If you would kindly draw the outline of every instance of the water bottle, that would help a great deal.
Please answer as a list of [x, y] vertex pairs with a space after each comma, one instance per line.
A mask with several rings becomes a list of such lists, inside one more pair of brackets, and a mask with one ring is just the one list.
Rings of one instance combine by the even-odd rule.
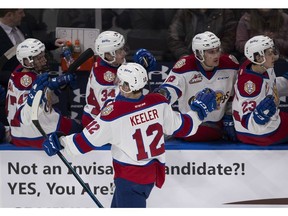
[[68, 42], [67, 40], [66, 45], [65, 44], [62, 48], [62, 55], [66, 62], [68, 68], [71, 64], [72, 64], [74, 60], [72, 56], [72, 52], [70, 46], [69, 47], [69, 41], [70, 43], [71, 45], [71, 42], [69, 40]]

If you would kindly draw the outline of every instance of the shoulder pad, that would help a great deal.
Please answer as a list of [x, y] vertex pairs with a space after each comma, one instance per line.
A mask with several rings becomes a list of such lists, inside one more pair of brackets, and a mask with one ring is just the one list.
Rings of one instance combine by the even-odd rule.
[[237, 85], [239, 91], [242, 96], [249, 97], [253, 97], [257, 96], [261, 92], [263, 81], [263, 79], [255, 74], [246, 73], [243, 69], [240, 69]]
[[189, 71], [194, 70], [197, 68], [196, 63], [196, 57], [195, 59], [194, 55], [188, 55], [190, 56], [185, 56], [179, 59], [175, 64], [172, 69], [173, 72], [177, 73], [181, 73]]
[[235, 56], [231, 55], [222, 55], [220, 58], [219, 68], [224, 68], [239, 69], [239, 63]]

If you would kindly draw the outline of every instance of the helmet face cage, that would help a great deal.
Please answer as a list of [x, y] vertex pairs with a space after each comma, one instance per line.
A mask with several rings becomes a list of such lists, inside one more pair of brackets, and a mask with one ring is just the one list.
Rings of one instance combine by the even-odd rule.
[[[272, 39], [267, 36], [259, 35], [261, 36], [257, 36], [253, 37], [246, 42], [244, 50], [244, 53], [247, 59], [248, 59], [255, 64], [260, 65], [265, 63], [266, 61], [265, 54], [265, 50], [271, 48], [275, 49], [274, 48], [274, 43]], [[256, 62], [255, 57], [257, 55], [259, 55], [264, 58], [262, 62]]]
[[[198, 60], [201, 62], [205, 61], [204, 60], [204, 51], [207, 50], [216, 48], [221, 46], [221, 44], [220, 40], [214, 33], [207, 31], [206, 32], [195, 35], [195, 36], [192, 41], [192, 50], [197, 60]], [[199, 56], [200, 54], [201, 58], [200, 60]]]
[[129, 85], [130, 91], [128, 92], [123, 91], [123, 90], [124, 89], [120, 88], [122, 92], [128, 93], [140, 90], [146, 86], [148, 79], [147, 72], [144, 68], [144, 67], [139, 64], [135, 63], [125, 63], [127, 64], [123, 64], [118, 68], [117, 72], [117, 76], [119, 80], [119, 85], [124, 85], [125, 83]]
[[[120, 33], [113, 31], [105, 31], [100, 34], [95, 41], [95, 52], [106, 62], [111, 64], [112, 63], [116, 60], [115, 57], [116, 55], [116, 50], [120, 49], [125, 46], [125, 41], [124, 37]], [[107, 61], [109, 60], [105, 59], [105, 53], [110, 53], [114, 58], [112, 61]]]
[[[18, 60], [22, 65], [23, 67], [28, 68], [32, 68], [34, 67], [33, 62], [33, 57], [38, 56], [40, 53], [45, 51], [45, 45], [40, 41], [36, 39], [30, 38], [28, 38], [17, 46], [16, 52], [16, 56]], [[24, 60], [27, 59], [31, 64], [29, 67], [27, 64], [26, 66]]]

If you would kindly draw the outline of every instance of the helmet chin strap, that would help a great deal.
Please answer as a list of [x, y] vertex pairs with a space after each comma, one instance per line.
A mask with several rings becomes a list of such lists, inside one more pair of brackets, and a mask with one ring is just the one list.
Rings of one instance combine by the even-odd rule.
[[196, 55], [195, 54], [196, 59], [200, 61], [201, 64], [207, 68], [212, 69], [214, 68], [214, 66], [210, 66], [206, 64], [205, 65], [204, 54], [200, 53], [200, 55], [202, 59], [201, 59]]
[[103, 60], [109, 64], [111, 64], [115, 62], [116, 60], [115, 56], [112, 61], [109, 61], [105, 59], [107, 58], [103, 59]]

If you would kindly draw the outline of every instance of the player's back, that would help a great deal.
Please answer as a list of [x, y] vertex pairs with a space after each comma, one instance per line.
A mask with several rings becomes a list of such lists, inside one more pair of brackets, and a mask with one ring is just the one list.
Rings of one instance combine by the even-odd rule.
[[139, 165], [144, 165], [153, 159], [157, 159], [161, 162], [165, 162], [163, 156], [165, 151], [164, 144], [163, 129], [165, 114], [165, 106], [168, 106], [166, 99], [160, 95], [156, 94], [149, 94], [137, 99], [133, 99], [133, 100], [122, 97], [117, 97], [115, 102], [110, 104], [102, 110], [100, 119], [106, 123], [111, 122], [111, 138], [110, 142], [112, 145], [112, 155], [114, 159], [125, 163]]
[[85, 126], [94, 118], [98, 115], [105, 102], [109, 99], [114, 99], [117, 94], [118, 94], [119, 90], [115, 87], [114, 83], [115, 77], [116, 79], [117, 68], [109, 66], [109, 65], [99, 58], [98, 57], [97, 61], [91, 71], [88, 80], [86, 88], [86, 97], [85, 99], [86, 103], [84, 107], [84, 112], [82, 120], [83, 125]]

